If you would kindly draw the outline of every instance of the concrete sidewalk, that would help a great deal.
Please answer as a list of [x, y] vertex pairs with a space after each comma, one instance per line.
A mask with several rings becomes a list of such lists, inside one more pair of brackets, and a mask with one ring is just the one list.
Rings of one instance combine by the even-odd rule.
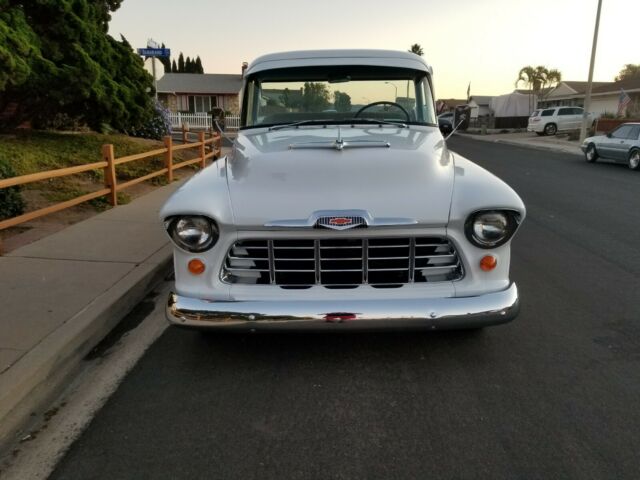
[[163, 203], [182, 181], [156, 190], [127, 205], [117, 207], [0, 257], [0, 411], [0, 443], [9, 444], [16, 440], [16, 434], [33, 414], [39, 415], [46, 404], [69, 380], [85, 355], [171, 270], [171, 247], [158, 219], [158, 212]]
[[487, 135], [460, 133], [455, 133], [463, 137], [488, 142], [501, 143], [564, 153], [583, 155], [582, 151], [580, 150], [578, 141], [571, 141], [567, 139], [567, 135], [560, 134], [555, 136], [539, 136], [532, 132], [522, 132], [518, 133], [492, 134]]

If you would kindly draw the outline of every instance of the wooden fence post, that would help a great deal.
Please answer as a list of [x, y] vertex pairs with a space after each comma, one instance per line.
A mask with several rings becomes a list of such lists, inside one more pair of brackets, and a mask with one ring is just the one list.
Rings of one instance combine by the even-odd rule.
[[164, 144], [167, 150], [165, 154], [165, 165], [167, 169], [167, 179], [168, 183], [173, 183], [173, 143], [171, 135], [164, 137]]
[[182, 126], [182, 143], [185, 144], [188, 142], [187, 135], [187, 129], [186, 124], [183, 123]]
[[116, 187], [117, 183], [114, 160], [114, 148], [112, 144], [104, 144], [102, 150], [103, 160], [109, 164], [104, 169], [104, 176], [105, 186], [110, 189], [109, 197], [109, 203], [113, 206], [117, 206], [117, 192]]
[[198, 133], [198, 136], [200, 144], [199, 149], [201, 161], [200, 164], [201, 168], [205, 168], [206, 164], [205, 153], [205, 133], [206, 132], [202, 131]]

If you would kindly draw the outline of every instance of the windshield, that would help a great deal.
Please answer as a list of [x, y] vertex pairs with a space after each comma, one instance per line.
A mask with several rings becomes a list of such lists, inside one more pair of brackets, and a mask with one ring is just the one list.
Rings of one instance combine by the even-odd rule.
[[432, 92], [428, 76], [425, 72], [398, 68], [353, 66], [349, 67], [313, 67], [280, 69], [260, 72], [248, 78], [244, 94], [242, 124], [244, 128], [286, 125], [301, 122], [309, 124], [324, 124], [380, 122], [400, 122], [406, 124], [436, 125]]

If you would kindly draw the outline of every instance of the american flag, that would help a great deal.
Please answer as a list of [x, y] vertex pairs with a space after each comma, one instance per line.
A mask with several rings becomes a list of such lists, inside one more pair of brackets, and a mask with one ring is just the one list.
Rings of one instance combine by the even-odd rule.
[[631, 98], [629, 96], [624, 90], [622, 88], [619, 96], [619, 100], [617, 114], [618, 116], [622, 116], [627, 105], [631, 102]]

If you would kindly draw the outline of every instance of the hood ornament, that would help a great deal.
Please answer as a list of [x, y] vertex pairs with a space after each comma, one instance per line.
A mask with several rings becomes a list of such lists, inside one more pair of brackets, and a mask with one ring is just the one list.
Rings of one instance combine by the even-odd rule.
[[342, 138], [340, 125], [337, 127], [338, 133], [336, 140], [332, 141], [319, 141], [289, 144], [289, 149], [333, 149], [339, 151], [349, 148], [390, 148], [390, 143], [385, 141], [371, 140], [345, 140]]

